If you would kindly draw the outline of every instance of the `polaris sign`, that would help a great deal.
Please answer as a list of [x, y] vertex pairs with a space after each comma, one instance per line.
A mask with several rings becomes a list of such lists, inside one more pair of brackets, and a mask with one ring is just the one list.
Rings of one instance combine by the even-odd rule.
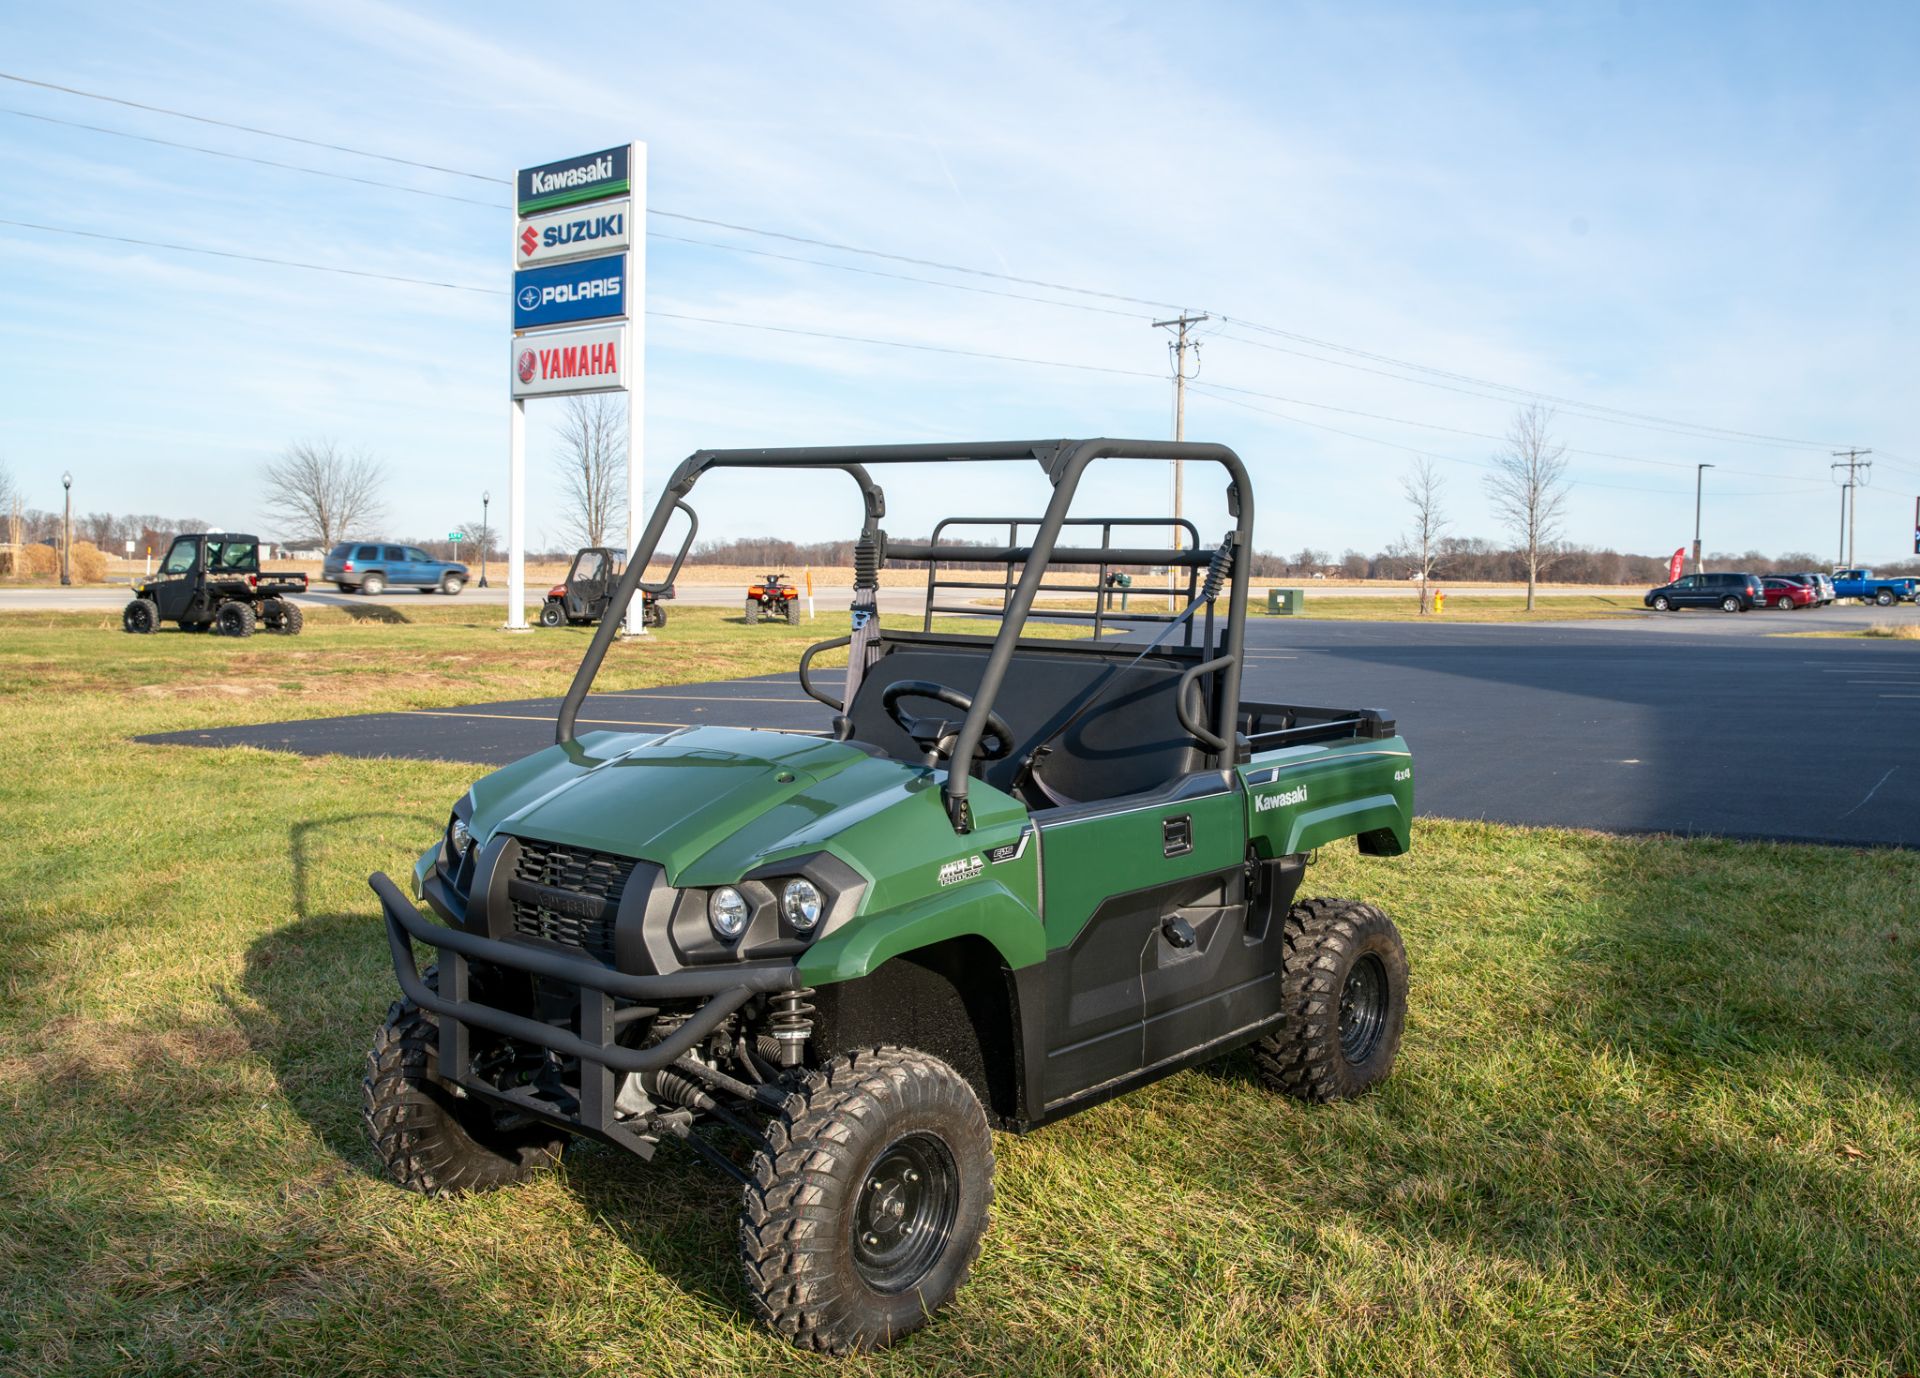
[[517, 182], [517, 210], [523, 216], [553, 208], [626, 193], [629, 189], [629, 146], [615, 148], [519, 171]]
[[627, 248], [630, 242], [631, 201], [624, 199], [573, 209], [565, 209], [519, 220], [515, 233], [514, 254], [516, 265], [521, 267], [560, 262], [590, 254], [599, 255]]
[[513, 292], [513, 328], [517, 330], [625, 315], [625, 254], [613, 255], [554, 266], [521, 270], [515, 273]]

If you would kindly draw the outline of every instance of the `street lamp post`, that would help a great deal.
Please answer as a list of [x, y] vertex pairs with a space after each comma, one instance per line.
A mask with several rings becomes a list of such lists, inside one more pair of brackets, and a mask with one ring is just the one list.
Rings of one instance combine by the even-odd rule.
[[1696, 465], [1696, 527], [1693, 545], [1694, 571], [1696, 575], [1703, 573], [1701, 539], [1701, 505], [1704, 469], [1717, 466], [1707, 463], [1701, 463]]
[[480, 534], [482, 569], [478, 587], [483, 588], [488, 587], [487, 568], [487, 547], [489, 546], [491, 533], [490, 520], [487, 514], [490, 507], [490, 490], [483, 491], [483, 528]]
[[71, 586], [70, 556], [71, 538], [71, 496], [72, 474], [68, 471], [62, 474], [63, 487], [65, 491], [65, 508], [63, 520], [61, 578], [61, 586]]

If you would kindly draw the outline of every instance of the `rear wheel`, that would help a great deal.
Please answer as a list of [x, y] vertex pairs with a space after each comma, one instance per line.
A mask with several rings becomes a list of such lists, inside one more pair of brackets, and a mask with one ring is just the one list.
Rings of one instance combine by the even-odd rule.
[[130, 601], [123, 611], [123, 627], [126, 632], [136, 634], [153, 634], [158, 628], [160, 619], [157, 605], [153, 600], [142, 597]]
[[1775, 606], [1777, 610], [1787, 611], [1792, 609], [1793, 605], [1792, 599], [1786, 595], [1780, 595], [1775, 602]]
[[539, 616], [539, 620], [544, 627], [556, 628], [564, 625], [566, 621], [564, 610], [558, 601], [549, 600], [543, 604]]
[[760, 607], [759, 601], [755, 599], [747, 599], [745, 606], [745, 621], [750, 625], [757, 624], [759, 619]]
[[665, 609], [657, 602], [643, 604], [643, 625], [653, 628], [663, 628], [666, 624], [667, 618]]
[[408, 1189], [435, 1196], [493, 1189], [522, 1181], [559, 1162], [568, 1137], [544, 1124], [496, 1111], [490, 1104], [465, 1095], [438, 1075], [437, 1020], [406, 999], [394, 1003], [374, 1038], [363, 1083], [363, 1118], [383, 1167], [392, 1179]]
[[1304, 1101], [1325, 1102], [1359, 1096], [1390, 1074], [1404, 1026], [1408, 986], [1408, 966], [1403, 943], [1391, 918], [1375, 906], [1350, 900], [1319, 897], [1294, 905], [1285, 919], [1282, 1000], [1284, 1023], [1253, 1045], [1253, 1058], [1264, 1079], [1277, 1090]]
[[385, 587], [384, 577], [379, 574], [368, 574], [359, 585], [359, 590], [363, 595], [376, 596], [382, 593]]
[[221, 635], [238, 638], [250, 637], [255, 630], [257, 618], [253, 607], [248, 604], [231, 600], [221, 604], [216, 611], [215, 624]]
[[884, 1047], [839, 1057], [799, 1086], [767, 1128], [768, 1148], [755, 1153], [740, 1220], [740, 1245], [750, 1299], [764, 1323], [802, 1348], [837, 1354], [885, 1346], [924, 1324], [962, 1286], [979, 1251], [988, 1222], [994, 1160], [987, 1118], [967, 1081], [945, 1062], [908, 1048]]
[[452, 596], [459, 594], [465, 586], [465, 580], [456, 574], [448, 574], [440, 581], [439, 590], [443, 595]]
[[1737, 596], [1729, 595], [1721, 599], [1720, 606], [1723, 612], [1734, 613], [1742, 610], [1741, 600]]
[[1876, 605], [1883, 607], [1890, 606], [1895, 602], [1895, 597], [1890, 591], [1883, 589], [1875, 594], [1874, 601]]
[[783, 614], [786, 621], [789, 625], [797, 624], [797, 599], [788, 599], [784, 605]]
[[303, 612], [298, 606], [284, 599], [270, 599], [261, 608], [262, 620], [271, 631], [285, 635], [299, 635], [303, 627]]

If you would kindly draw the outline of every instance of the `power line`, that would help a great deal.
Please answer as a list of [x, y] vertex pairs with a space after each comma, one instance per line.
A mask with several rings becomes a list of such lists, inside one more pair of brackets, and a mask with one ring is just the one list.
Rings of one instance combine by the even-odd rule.
[[444, 166], [214, 118], [0, 71], [0, 79], [34, 87], [261, 136], [485, 182], [510, 185], [510, 179], [489, 176]]
[[336, 266], [110, 234], [60, 226], [0, 218], [0, 225], [192, 254], [414, 285], [490, 295], [503, 295], [502, 289], [490, 288], [353, 269]]
[[[1229, 392], [1375, 420], [1503, 443], [1507, 438], [1501, 435], [1350, 408], [1215, 382], [1205, 385], [1202, 390], [1214, 393]], [[1568, 446], [1568, 452], [1590, 457], [1673, 468], [1692, 468], [1691, 464]], [[1727, 468], [1727, 472], [1792, 482], [1800, 476], [1766, 471], [1752, 471]]]
[[389, 189], [415, 195], [493, 209], [511, 210], [505, 203], [482, 201], [441, 192], [268, 159], [59, 118], [8, 107], [0, 107], [0, 113], [56, 125], [273, 168], [373, 187]]

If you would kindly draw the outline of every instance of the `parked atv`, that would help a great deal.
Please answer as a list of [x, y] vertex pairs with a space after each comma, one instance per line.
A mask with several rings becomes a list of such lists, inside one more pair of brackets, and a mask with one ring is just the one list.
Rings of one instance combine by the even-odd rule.
[[788, 581], [785, 573], [769, 573], [759, 582], [749, 586], [745, 606], [745, 620], [750, 624], [756, 624], [764, 616], [776, 619], [784, 619], [789, 625], [798, 621], [798, 588]]
[[[1370, 857], [1406, 853], [1414, 798], [1410, 750], [1381, 712], [1244, 701], [1254, 504], [1243, 462], [1220, 445], [1097, 441], [696, 452], [672, 475], [560, 708], [555, 745], [482, 778], [454, 805], [442, 838], [415, 863], [411, 899], [385, 875], [372, 875], [402, 996], [375, 1035], [364, 1085], [364, 1117], [388, 1174], [432, 1195], [507, 1186], [557, 1161], [574, 1137], [597, 1138], [647, 1160], [671, 1138], [738, 1183], [744, 1288], [761, 1320], [800, 1347], [835, 1353], [886, 1345], [926, 1323], [966, 1280], [989, 1225], [996, 1130], [1028, 1132], [1241, 1046], [1273, 1089], [1309, 1103], [1358, 1096], [1390, 1073], [1407, 1015], [1408, 963], [1394, 922], [1369, 902], [1299, 896], [1315, 852], [1347, 838]], [[830, 713], [830, 735], [712, 727], [575, 734], [581, 707], [663, 531], [704, 473], [717, 468], [831, 469], [863, 490], [852, 630], [802, 653], [798, 683]], [[957, 459], [1037, 464], [1054, 489], [1044, 518], [1006, 522], [1005, 545], [889, 539], [874, 469]], [[1083, 471], [1102, 459], [1178, 459], [1221, 466], [1233, 527], [1216, 548], [1113, 546], [1114, 526], [1067, 516]], [[1053, 564], [1182, 571], [1182, 610], [1127, 614], [1134, 638], [1022, 639]], [[921, 630], [881, 629], [874, 606], [883, 561], [1004, 563], [1010, 592], [993, 635], [932, 630], [933, 592]], [[845, 688], [815, 684], [812, 660], [845, 647]], [[414, 942], [438, 949], [438, 967], [418, 969]], [[1095, 525], [1098, 545], [1060, 544]], [[1251, 1130], [1241, 1153], [1272, 1152]]]
[[183, 631], [213, 631], [233, 637], [249, 637], [259, 625], [286, 635], [297, 635], [303, 627], [303, 614], [290, 596], [308, 591], [308, 578], [302, 571], [260, 572], [257, 537], [235, 533], [201, 533], [176, 536], [157, 573], [133, 585], [135, 596], [123, 610], [123, 627], [128, 633], [151, 634], [165, 621], [176, 622]]
[[[589, 547], [577, 551], [565, 580], [548, 591], [539, 615], [540, 624], [550, 627], [595, 624], [602, 619], [610, 602], [615, 583], [621, 571], [619, 552], [603, 547]], [[674, 588], [669, 584], [657, 593], [652, 590], [643, 590], [642, 621], [645, 627], [658, 628], [666, 625], [666, 612], [660, 600], [674, 598]]]

